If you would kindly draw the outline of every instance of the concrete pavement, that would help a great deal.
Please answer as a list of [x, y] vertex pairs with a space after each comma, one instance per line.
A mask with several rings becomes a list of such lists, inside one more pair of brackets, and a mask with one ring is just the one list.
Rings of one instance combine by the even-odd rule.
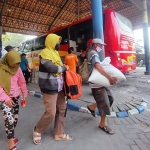
[[[40, 118], [44, 111], [44, 107], [42, 99], [34, 97], [29, 94], [27, 106], [24, 108], [20, 108], [19, 120], [18, 125], [15, 131], [15, 135], [19, 138], [19, 143], [17, 146], [19, 150], [92, 150], [90, 149], [99, 150], [150, 150], [150, 113], [149, 106], [144, 112], [140, 114], [134, 115], [124, 118], [108, 118], [108, 124], [111, 128], [115, 130], [115, 135], [108, 135], [98, 128], [99, 122], [99, 117], [95, 118], [89, 114], [75, 111], [67, 110], [66, 124], [65, 131], [74, 137], [73, 141], [55, 141], [53, 138], [53, 122], [49, 127], [46, 132], [42, 136], [42, 145], [34, 145], [32, 141], [32, 130]], [[115, 103], [113, 104], [119, 103], [122, 99], [130, 101], [133, 96], [141, 97], [145, 97], [150, 103], [150, 96], [146, 89], [150, 87], [148, 83], [142, 83], [142, 88], [143, 92], [139, 92], [137, 89], [141, 86], [138, 81], [143, 71], [138, 72], [138, 78], [133, 78], [127, 77], [127, 81], [111, 87], [111, 89], [115, 99]], [[95, 102], [91, 94], [91, 91], [88, 85], [83, 85], [83, 96], [77, 101], [72, 101], [81, 106], [85, 107], [89, 104]], [[0, 114], [1, 119], [0, 120], [0, 150], [8, 150], [7, 145], [7, 141], [4, 130], [4, 122], [2, 118], [2, 114]], [[34, 84], [29, 84], [27, 89], [32, 90], [39, 91], [38, 85]]]

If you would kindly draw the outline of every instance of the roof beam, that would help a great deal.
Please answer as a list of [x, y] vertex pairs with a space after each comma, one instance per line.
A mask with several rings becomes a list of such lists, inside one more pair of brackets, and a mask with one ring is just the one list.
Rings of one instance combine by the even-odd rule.
[[136, 0], [129, 0], [132, 4], [140, 10], [143, 10], [143, 6], [141, 2], [142, 1]]
[[129, 1], [131, 0], [121, 0], [129, 4], [133, 4]]
[[62, 11], [66, 5], [68, 1], [69, 0], [66, 0], [64, 4], [60, 10], [58, 12], [55, 18], [49, 27], [49, 31], [50, 30], [52, 26]]
[[9, 0], [5, 0], [3, 4], [2, 9], [0, 15], [0, 27], [2, 24], [2, 16], [6, 8], [6, 5], [8, 1]]
[[116, 9], [115, 11], [118, 11], [116, 12], [121, 11], [127, 9], [133, 6], [131, 5], [132, 6], [127, 6], [123, 8]]

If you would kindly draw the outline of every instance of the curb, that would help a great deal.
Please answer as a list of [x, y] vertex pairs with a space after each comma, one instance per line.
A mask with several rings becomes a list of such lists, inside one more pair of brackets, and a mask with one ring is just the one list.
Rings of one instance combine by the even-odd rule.
[[[142, 101], [140, 105], [132, 109], [127, 111], [115, 112], [111, 112], [111, 114], [109, 115], [107, 115], [107, 117], [111, 117], [116, 118], [116, 117], [120, 118], [124, 118], [129, 116], [132, 115], [139, 114], [145, 111], [147, 107], [148, 101], [144, 98], [142, 98]], [[68, 101], [67, 106], [68, 109], [75, 111], [79, 111], [79, 112], [91, 114], [91, 113], [86, 107], [82, 107], [72, 102]], [[28, 90], [27, 90], [29, 94], [33, 96], [38, 98], [42, 98], [43, 97], [41, 93], [39, 92]], [[97, 115], [101, 115], [100, 114], [98, 110], [95, 110], [95, 112]]]

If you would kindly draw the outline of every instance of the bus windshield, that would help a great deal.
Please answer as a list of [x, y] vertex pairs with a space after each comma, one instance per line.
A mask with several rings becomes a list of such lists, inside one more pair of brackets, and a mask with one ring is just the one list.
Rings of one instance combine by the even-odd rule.
[[132, 25], [131, 21], [123, 16], [116, 12], [115, 13], [116, 17], [120, 27], [122, 27], [120, 28], [127, 32], [132, 33]]

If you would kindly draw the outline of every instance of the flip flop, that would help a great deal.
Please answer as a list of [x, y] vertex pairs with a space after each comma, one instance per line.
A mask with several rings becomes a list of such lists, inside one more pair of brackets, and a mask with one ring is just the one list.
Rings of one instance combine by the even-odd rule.
[[17, 145], [19, 141], [16, 137], [14, 137], [14, 141], [15, 145]]
[[90, 109], [88, 105], [87, 108], [91, 113], [92, 116], [96, 118], [96, 116], [95, 111]]
[[113, 133], [115, 132], [111, 133], [110, 131], [114, 131], [107, 126], [103, 127], [98, 126], [100, 127], [99, 128], [103, 130], [105, 132], [111, 135], [115, 134]]
[[14, 148], [12, 148], [8, 150], [18, 150], [16, 146], [12, 147]]

